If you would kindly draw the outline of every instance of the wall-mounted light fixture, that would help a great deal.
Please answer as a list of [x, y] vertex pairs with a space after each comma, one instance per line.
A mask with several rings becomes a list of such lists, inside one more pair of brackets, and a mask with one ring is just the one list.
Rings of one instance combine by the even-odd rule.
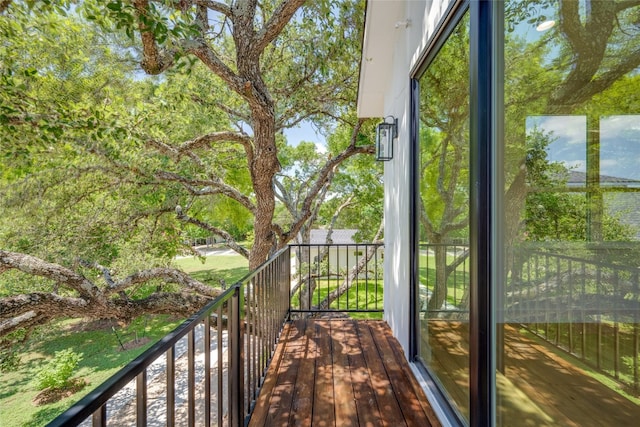
[[376, 135], [376, 161], [390, 161], [393, 157], [393, 140], [397, 138], [397, 131], [398, 119], [391, 116], [386, 116], [384, 121], [378, 124]]

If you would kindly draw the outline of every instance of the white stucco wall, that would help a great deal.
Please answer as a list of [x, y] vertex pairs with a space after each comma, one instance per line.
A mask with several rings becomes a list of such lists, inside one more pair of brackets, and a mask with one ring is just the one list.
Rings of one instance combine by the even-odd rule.
[[[358, 114], [362, 117], [385, 117], [391, 115], [398, 118], [398, 137], [395, 143], [393, 159], [385, 163], [384, 174], [385, 198], [384, 202], [385, 230], [384, 307], [386, 320], [407, 355], [409, 346], [410, 286], [410, 174], [411, 167], [409, 126], [410, 106], [410, 72], [418, 61], [438, 23], [454, 0], [409, 1], [368, 0], [358, 100]], [[385, 40], [377, 45], [375, 40]]]

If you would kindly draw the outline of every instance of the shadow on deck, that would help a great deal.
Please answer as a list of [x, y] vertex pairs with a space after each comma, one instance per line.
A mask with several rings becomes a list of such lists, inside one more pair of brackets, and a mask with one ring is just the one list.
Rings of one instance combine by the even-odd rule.
[[400, 346], [386, 323], [382, 321], [358, 321], [347, 319], [315, 320], [297, 320], [286, 324], [257, 401], [249, 426], [281, 426], [292, 425], [335, 426], [383, 425], [394, 426], [436, 426], [440, 425], [423, 392], [412, 373]]
[[[520, 325], [504, 324], [503, 366], [496, 376], [497, 388], [496, 397], [498, 425], [519, 427], [524, 426], [570, 426], [574, 427], [593, 426], [621, 426], [640, 425], [640, 406], [615, 391], [589, 374], [587, 366], [581, 367], [575, 359], [556, 350], [550, 345], [526, 332]], [[468, 417], [469, 376], [468, 371], [468, 323], [432, 320], [428, 324], [430, 335], [423, 336], [424, 343], [431, 349], [430, 357], [431, 369], [437, 373], [440, 381], [464, 416]]]

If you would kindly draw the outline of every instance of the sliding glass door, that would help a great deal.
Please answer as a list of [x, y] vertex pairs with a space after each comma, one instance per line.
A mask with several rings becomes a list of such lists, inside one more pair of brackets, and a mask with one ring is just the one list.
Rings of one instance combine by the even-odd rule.
[[640, 235], [640, 47], [640, 6], [635, 2], [595, 1], [539, 1], [511, 0], [504, 4], [504, 137], [503, 141], [504, 217], [501, 224], [505, 261], [501, 289], [496, 289], [500, 310], [497, 346], [497, 425], [522, 425], [635, 425], [640, 417], [638, 363]]
[[419, 87], [419, 160], [418, 164], [419, 196], [416, 203], [418, 214], [418, 261], [417, 302], [419, 338], [419, 357], [428, 368], [456, 410], [467, 419], [469, 414], [469, 318], [468, 314], [469, 294], [469, 226], [469, 19], [466, 13], [451, 32], [418, 79]]
[[466, 12], [452, 9], [413, 77], [413, 129], [415, 162], [414, 243], [414, 354], [437, 390], [461, 422], [471, 425], [534, 426], [637, 425], [640, 415], [640, 3], [632, 1], [554, 0], [507, 0], [502, 2], [473, 1]]

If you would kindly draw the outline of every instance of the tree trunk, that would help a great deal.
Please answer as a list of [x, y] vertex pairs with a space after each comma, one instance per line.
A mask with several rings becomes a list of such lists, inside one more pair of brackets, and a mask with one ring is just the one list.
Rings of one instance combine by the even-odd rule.
[[[273, 103], [267, 95], [260, 97], [262, 102], [255, 101], [252, 105], [252, 113], [254, 137], [254, 157], [249, 164], [254, 193], [256, 198], [256, 208], [254, 220], [254, 242], [249, 259], [249, 269], [254, 270], [266, 260], [277, 244], [274, 231], [272, 225], [275, 208], [275, 193], [273, 183], [274, 176], [280, 169], [275, 141], [275, 116]], [[256, 81], [261, 81], [259, 76], [255, 76]]]
[[447, 294], [447, 259], [446, 246], [442, 244], [441, 240], [437, 239], [434, 243], [435, 265], [436, 273], [435, 271], [436, 282], [429, 300], [428, 311], [440, 310], [445, 302]]

